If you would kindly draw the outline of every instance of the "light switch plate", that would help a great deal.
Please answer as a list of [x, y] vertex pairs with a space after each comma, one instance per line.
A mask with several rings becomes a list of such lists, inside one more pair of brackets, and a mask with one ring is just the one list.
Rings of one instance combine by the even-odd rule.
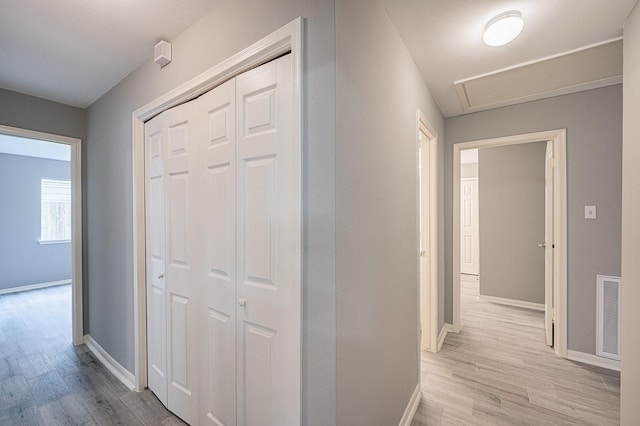
[[590, 206], [585, 206], [584, 209], [585, 210], [584, 215], [585, 219], [596, 219], [597, 216], [596, 211], [596, 206], [594, 205]]

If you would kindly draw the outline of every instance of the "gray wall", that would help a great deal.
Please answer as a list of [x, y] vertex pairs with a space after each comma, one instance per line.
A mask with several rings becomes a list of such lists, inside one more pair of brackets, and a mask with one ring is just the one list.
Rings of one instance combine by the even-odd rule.
[[85, 110], [51, 101], [3, 89], [0, 89], [0, 125], [3, 125], [71, 137], [84, 139], [86, 130], [86, 117]]
[[0, 269], [2, 276], [0, 283], [0, 290], [28, 285], [71, 279], [71, 243], [42, 245], [38, 243], [41, 231], [41, 178], [70, 179], [70, 162], [0, 153], [0, 198], [3, 206], [0, 211]]
[[[567, 128], [568, 199], [568, 349], [595, 354], [596, 298], [596, 274], [620, 276], [622, 143], [622, 85], [608, 87], [446, 119], [445, 183], [446, 253], [447, 323], [452, 320], [452, 145], [461, 142], [561, 128]], [[584, 205], [597, 205], [598, 220], [584, 220]]]
[[417, 282], [418, 261], [416, 108], [420, 108], [443, 139], [443, 119], [420, 73], [386, 13], [376, 2], [351, 0], [336, 2], [337, 64], [336, 116], [336, 249], [338, 325], [338, 362], [337, 377], [339, 425], [397, 425], [414, 389], [419, 382]]
[[[82, 139], [82, 180], [86, 183], [86, 129], [87, 121], [86, 110], [31, 96], [3, 89], [0, 89], [0, 125], [8, 126], [58, 135]], [[82, 220], [83, 232], [83, 304], [84, 313], [83, 314], [85, 325], [88, 321], [88, 293], [87, 288], [88, 266], [88, 246], [86, 190], [86, 185], [83, 185], [83, 216]]]
[[640, 405], [637, 400], [640, 393], [640, 334], [637, 326], [640, 322], [640, 310], [637, 305], [640, 301], [640, 227], [637, 222], [640, 217], [640, 47], [640, 7], [637, 3], [624, 28], [624, 128], [623, 157], [622, 264], [622, 356], [621, 383], [621, 426], [636, 425], [640, 416]]
[[335, 56], [334, 5], [332, 0], [317, 1], [303, 0], [246, 1], [221, 0], [194, 25], [172, 40], [173, 62], [162, 69], [150, 60], [88, 108], [87, 164], [89, 255], [89, 333], [116, 360], [130, 371], [134, 371], [132, 215], [132, 115], [133, 111], [238, 52], [299, 16], [305, 19], [304, 70], [305, 76], [303, 114], [304, 215], [303, 302], [303, 424], [331, 425], [335, 418], [336, 355], [335, 290]]
[[544, 287], [545, 274], [544, 251], [536, 245], [544, 241], [545, 221], [545, 163], [546, 141], [526, 144], [479, 149], [479, 193], [480, 294], [490, 296], [542, 304], [545, 300]]

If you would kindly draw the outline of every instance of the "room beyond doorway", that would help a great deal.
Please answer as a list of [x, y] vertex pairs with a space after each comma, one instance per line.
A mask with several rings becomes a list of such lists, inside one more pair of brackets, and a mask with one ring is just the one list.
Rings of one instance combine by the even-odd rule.
[[[4, 176], [7, 194], [14, 189], [18, 175], [24, 175], [29, 183], [19, 193], [15, 193], [13, 209], [8, 209], [14, 219], [7, 218], [2, 226], [17, 227], [17, 222], [23, 222], [22, 235], [12, 234], [9, 239], [5, 259], [10, 257], [12, 244], [21, 244], [25, 250], [24, 259], [14, 260], [13, 263], [26, 262], [2, 289], [2, 293], [35, 289], [71, 283], [71, 306], [70, 310], [72, 343], [78, 345], [84, 343], [82, 297], [82, 259], [81, 140], [73, 138], [0, 125], [0, 140], [5, 172], [11, 168], [14, 172]], [[35, 267], [39, 267], [39, 274], [18, 277], [19, 271], [38, 272]], [[62, 269], [54, 271], [61, 262], [66, 264]], [[46, 260], [50, 260], [53, 265], [42, 264]], [[33, 170], [31, 174], [25, 175], [25, 170]]]
[[551, 321], [546, 321], [547, 335], [553, 335], [553, 347], [558, 355], [566, 358], [567, 352], [566, 317], [567, 247], [566, 223], [567, 219], [566, 196], [566, 129], [555, 130], [454, 144], [453, 149], [453, 204], [453, 331], [458, 332], [462, 328], [460, 294], [461, 252], [460, 243], [461, 233], [460, 229], [461, 171], [461, 151], [467, 149], [497, 147], [547, 141], [552, 155], [553, 163], [551, 184], [553, 201], [551, 210], [546, 221], [552, 224], [548, 243], [545, 249], [545, 257], [552, 260], [548, 264], [549, 275], [545, 273], [545, 309]]

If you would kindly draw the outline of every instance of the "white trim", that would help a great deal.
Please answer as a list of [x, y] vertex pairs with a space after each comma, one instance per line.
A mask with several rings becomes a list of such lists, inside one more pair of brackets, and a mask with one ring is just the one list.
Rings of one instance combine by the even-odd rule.
[[556, 54], [521, 63], [483, 74], [458, 80], [453, 83], [464, 112], [469, 113], [484, 111], [490, 109], [517, 104], [563, 95], [619, 84], [623, 83], [623, 75], [610, 77], [551, 90], [547, 91], [491, 103], [474, 106], [470, 106], [464, 86], [465, 83], [479, 79], [522, 68], [583, 51], [600, 46], [623, 40], [622, 36], [610, 39]]
[[553, 130], [474, 141], [459, 143], [453, 145], [453, 239], [453, 330], [460, 330], [462, 326], [460, 308], [460, 160], [460, 151], [465, 149], [484, 148], [545, 141], [552, 141], [556, 162], [555, 174], [556, 173], [554, 197], [554, 225], [555, 232], [554, 269], [555, 295], [556, 306], [555, 313], [554, 346], [557, 356], [566, 357], [567, 351], [567, 188], [566, 129]]
[[71, 243], [71, 240], [38, 240], [38, 244], [43, 245], [49, 245], [62, 244], [66, 244]]
[[120, 364], [110, 355], [88, 334], [84, 336], [84, 341], [89, 349], [104, 366], [130, 390], [134, 390], [135, 386], [135, 376]]
[[446, 323], [445, 323], [439, 333], [437, 345], [438, 351], [440, 351], [442, 347], [448, 333], [450, 332], [459, 333], [454, 328], [452, 324]]
[[410, 426], [412, 422], [419, 405], [421, 398], [420, 383], [418, 383], [415, 388], [412, 394], [407, 406], [399, 423], [399, 426]]
[[70, 146], [70, 160], [72, 191], [72, 234], [71, 239], [72, 261], [72, 325], [73, 345], [79, 345], [84, 343], [83, 310], [82, 256], [82, 174], [82, 157], [81, 152], [82, 144], [80, 139], [46, 133], [0, 125], [0, 133], [8, 135], [63, 144]]
[[[429, 241], [430, 300], [429, 315], [430, 334], [429, 350], [437, 353], [438, 295], [438, 267], [439, 263], [438, 238], [438, 140], [437, 133], [420, 109], [417, 109], [416, 114], [417, 131], [416, 136], [417, 144], [416, 157], [416, 167], [420, 161], [419, 155], [421, 146], [420, 137], [421, 132], [428, 138], [429, 154]], [[420, 260], [418, 256], [418, 328], [419, 332], [418, 343], [418, 352], [422, 349], [422, 337], [420, 333], [423, 315], [421, 307], [421, 273]], [[420, 212], [421, 208], [420, 201], [420, 188], [421, 184], [419, 174], [416, 172], [417, 186], [416, 202], [417, 208], [417, 226], [419, 231], [421, 217]], [[420, 237], [419, 232], [417, 236], [418, 242], [417, 246], [420, 251]]]
[[583, 352], [571, 350], [567, 350], [567, 354], [566, 359], [591, 365], [612, 370], [618, 371], [622, 370], [620, 369], [621, 364], [619, 360], [610, 359]]
[[524, 301], [485, 295], [479, 295], [478, 299], [482, 301], [523, 308], [535, 310], [545, 312], [545, 305], [543, 304]]
[[294, 91], [294, 105], [293, 134], [302, 139], [302, 98], [303, 20], [299, 17], [242, 51], [133, 112], [132, 116], [133, 132], [132, 146], [133, 154], [132, 174], [133, 178], [133, 252], [134, 328], [135, 390], [139, 391], [147, 387], [146, 314], [145, 214], [144, 197], [144, 122], [165, 110], [195, 98], [234, 76], [267, 62], [287, 52], [292, 55], [292, 75]]
[[42, 283], [35, 284], [22, 286], [13, 287], [4, 289], [0, 289], [0, 295], [32, 290], [40, 289], [45, 288], [62, 285], [69, 284], [73, 283], [71, 279], [62, 280]]

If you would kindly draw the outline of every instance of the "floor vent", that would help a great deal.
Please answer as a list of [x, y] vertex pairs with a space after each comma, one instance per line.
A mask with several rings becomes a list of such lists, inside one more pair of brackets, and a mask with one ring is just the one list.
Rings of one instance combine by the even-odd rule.
[[621, 296], [621, 279], [618, 277], [599, 275], [597, 277], [597, 340], [596, 355], [613, 359], [620, 360], [620, 348]]

